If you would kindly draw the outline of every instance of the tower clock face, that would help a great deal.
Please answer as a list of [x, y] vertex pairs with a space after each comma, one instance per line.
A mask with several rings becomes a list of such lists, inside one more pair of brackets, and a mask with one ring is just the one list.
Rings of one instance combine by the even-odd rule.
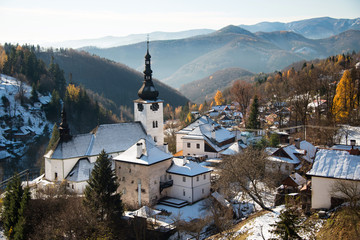
[[158, 103], [153, 103], [150, 107], [150, 108], [152, 111], [156, 111], [160, 108], [159, 107]]
[[138, 103], [137, 106], [139, 111], [143, 111], [144, 107], [142, 103]]

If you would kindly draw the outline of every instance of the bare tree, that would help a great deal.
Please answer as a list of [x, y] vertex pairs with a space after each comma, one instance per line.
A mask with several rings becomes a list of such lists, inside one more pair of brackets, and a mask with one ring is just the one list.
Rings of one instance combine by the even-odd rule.
[[242, 80], [238, 80], [234, 82], [230, 91], [231, 95], [233, 100], [238, 102], [240, 106], [240, 110], [245, 116], [245, 113], [250, 103], [251, 98], [253, 97], [254, 92], [253, 85], [250, 83]]
[[356, 181], [352, 181], [336, 180], [335, 184], [332, 187], [331, 191], [331, 195], [335, 197], [342, 198], [346, 201], [348, 201], [350, 205], [350, 208], [355, 208], [360, 200], [360, 184]]
[[268, 160], [267, 159], [268, 155], [263, 150], [259, 150], [248, 146], [243, 152], [227, 158], [220, 164], [221, 173], [221, 185], [224, 191], [237, 193], [240, 191], [244, 193], [248, 196], [264, 210], [272, 210], [265, 204], [266, 194], [270, 189], [274, 188], [277, 179], [272, 174], [268, 174], [265, 172]]
[[211, 218], [206, 216], [202, 218], [191, 219], [190, 221], [182, 221], [178, 222], [177, 226], [180, 231], [183, 231], [190, 235], [197, 240], [199, 240], [203, 231], [204, 228], [211, 222]]

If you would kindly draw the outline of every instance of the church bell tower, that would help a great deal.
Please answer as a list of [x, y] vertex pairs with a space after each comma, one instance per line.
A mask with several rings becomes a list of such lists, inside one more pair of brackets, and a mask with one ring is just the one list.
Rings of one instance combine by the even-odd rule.
[[138, 92], [139, 99], [134, 101], [134, 117], [135, 121], [140, 121], [148, 135], [151, 135], [154, 140], [158, 146], [162, 146], [164, 144], [163, 123], [163, 100], [158, 99], [159, 92], [156, 89], [153, 83], [152, 78], [152, 72], [150, 62], [151, 57], [149, 53], [149, 40], [147, 40], [147, 52], [145, 56], [145, 70], [143, 71], [144, 75], [144, 80], [142, 85]]

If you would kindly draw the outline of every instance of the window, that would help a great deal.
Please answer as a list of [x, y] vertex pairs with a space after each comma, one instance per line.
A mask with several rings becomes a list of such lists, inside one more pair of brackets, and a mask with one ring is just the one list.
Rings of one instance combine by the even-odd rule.
[[122, 181], [125, 181], [125, 177], [122, 177]]
[[158, 121], [153, 121], [153, 128], [158, 128]]
[[170, 174], [169, 176], [169, 180], [172, 180], [172, 176]]
[[131, 169], [129, 169], [129, 173], [131, 173]]
[[187, 143], [187, 148], [190, 148], [191, 147], [191, 143]]
[[183, 177], [183, 182], [186, 182], [186, 177]]
[[157, 138], [155, 136], [154, 138], [154, 142], [157, 142]]
[[206, 178], [206, 174], [204, 174], [204, 181]]
[[198, 142], [196, 145], [197, 150], [198, 149], [200, 149], [200, 144]]
[[72, 189], [74, 189], [74, 185], [72, 183]]
[[198, 177], [197, 175], [196, 180], [199, 181], [199, 176]]
[[57, 180], [58, 175], [56, 171], [55, 174], [55, 180]]
[[204, 194], [204, 189], [202, 189], [202, 194]]
[[183, 189], [183, 196], [187, 195], [186, 194], [185, 189]]

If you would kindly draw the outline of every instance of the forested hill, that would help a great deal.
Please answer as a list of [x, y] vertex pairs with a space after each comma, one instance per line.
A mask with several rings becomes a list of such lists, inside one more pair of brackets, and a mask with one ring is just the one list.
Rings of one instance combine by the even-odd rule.
[[[72, 73], [72, 82], [82, 85], [91, 90], [111, 100], [119, 106], [124, 105], [133, 108], [133, 100], [138, 98], [137, 93], [143, 82], [143, 74], [132, 69], [124, 65], [96, 56], [91, 55], [85, 52], [75, 51], [77, 50], [68, 49], [57, 52], [41, 52], [37, 53], [38, 57], [45, 61], [47, 65], [50, 61], [52, 56], [54, 56], [54, 61], [64, 70], [67, 80], [69, 80], [69, 74]], [[154, 79], [154, 84], [159, 92], [159, 98], [173, 106], [178, 106], [183, 105], [189, 100], [179, 92], [164, 84]]]

